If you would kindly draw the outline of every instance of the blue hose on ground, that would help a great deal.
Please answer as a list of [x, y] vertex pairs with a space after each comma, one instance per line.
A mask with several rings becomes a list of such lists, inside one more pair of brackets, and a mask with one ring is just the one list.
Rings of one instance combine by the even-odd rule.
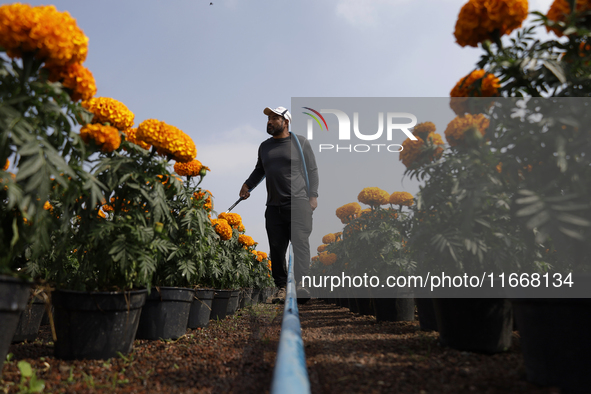
[[293, 250], [290, 244], [288, 268], [287, 293], [286, 296], [280, 337], [275, 366], [271, 392], [273, 394], [305, 394], [310, 393], [310, 384], [306, 364], [297, 303], [297, 297], [293, 264]]
[[295, 140], [303, 167], [303, 171], [306, 184], [306, 191], [309, 198], [310, 195], [310, 187], [305, 158], [300, 142], [296, 135], [290, 132], [290, 136], [291, 134]]

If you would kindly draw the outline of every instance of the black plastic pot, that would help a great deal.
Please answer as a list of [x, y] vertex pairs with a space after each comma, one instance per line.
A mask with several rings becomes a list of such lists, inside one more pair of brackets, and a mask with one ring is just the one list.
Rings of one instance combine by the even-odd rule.
[[274, 295], [274, 290], [273, 292], [272, 288], [262, 288], [260, 294], [260, 302], [262, 303], [266, 303], [268, 298]]
[[214, 292], [214, 296], [212, 304], [212, 312], [211, 310], [210, 320], [222, 320], [226, 317], [227, 313], [228, 306], [232, 292], [232, 290], [226, 290], [216, 289]]
[[340, 306], [348, 309], [349, 307], [349, 298], [347, 297], [341, 297], [340, 300]]
[[19, 321], [20, 315], [26, 306], [29, 295], [29, 291], [31, 284], [12, 277], [4, 276], [0, 276], [0, 372], [7, 353]]
[[415, 301], [417, 308], [420, 326], [420, 330], [425, 331], [438, 331], [437, 321], [434, 307], [432, 298], [415, 298]]
[[252, 296], [253, 290], [252, 288], [246, 288], [242, 290], [242, 295], [240, 303], [240, 308], [244, 308], [253, 304]]
[[239, 306], [239, 302], [240, 290], [232, 290], [231, 296], [228, 303], [226, 313], [229, 317], [229, 315], [233, 315], [237, 310]]
[[54, 321], [57, 338], [54, 348], [55, 357], [61, 359], [106, 359], [117, 356], [118, 352], [125, 354], [131, 351], [138, 325], [139, 317], [147, 295], [147, 290], [142, 290], [127, 292], [84, 292], [64, 290], [57, 290], [52, 293], [52, 302], [54, 309]]
[[357, 312], [361, 315], [372, 315], [375, 313], [373, 307], [371, 298], [357, 298], [357, 303], [359, 308], [359, 312]]
[[160, 339], [177, 339], [186, 333], [190, 310], [194, 298], [195, 292], [193, 289], [172, 287], [159, 287], [151, 290], [141, 314], [137, 335], [137, 339], [147, 339], [151, 340]]
[[270, 297], [274, 297], [278, 292], [279, 289], [275, 287], [270, 287], [265, 289], [266, 291], [266, 295], [263, 301], [264, 303]]
[[29, 300], [24, 310], [21, 312], [17, 328], [12, 340], [13, 343], [27, 341], [34, 341], [37, 337], [40, 325], [45, 312], [45, 302], [39, 295]]
[[260, 302], [260, 299], [261, 289], [256, 289], [256, 288], [252, 290], [252, 295], [251, 297], [252, 301], [252, 305], [255, 305]]
[[458, 350], [488, 353], [497, 353], [507, 350], [511, 345], [513, 320], [511, 302], [506, 299], [481, 299], [477, 298], [467, 299], [442, 299], [434, 298], [433, 300], [441, 344]]
[[195, 289], [196, 294], [191, 305], [188, 322], [188, 328], [194, 329], [197, 328], [203, 328], [208, 325], [209, 321], [214, 293], [213, 289]]
[[[48, 324], [50, 324], [49, 316], [47, 312], [47, 310], [45, 310], [41, 321], [40, 326], [50, 325]], [[51, 306], [51, 310], [53, 314], [53, 306]]]
[[374, 310], [375, 310], [376, 321], [414, 321], [414, 298], [374, 298], [373, 301]]
[[519, 332], [526, 370], [527, 380], [540, 385], [560, 387], [565, 393], [589, 393], [591, 389], [591, 341], [590, 331], [591, 323], [591, 299], [512, 299]]

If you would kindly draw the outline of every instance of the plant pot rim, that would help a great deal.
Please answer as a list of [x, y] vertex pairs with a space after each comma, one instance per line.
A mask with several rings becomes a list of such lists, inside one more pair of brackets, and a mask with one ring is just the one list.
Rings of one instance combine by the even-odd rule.
[[18, 276], [14, 276], [10, 275], [0, 274], [0, 281], [8, 282], [21, 283], [31, 284], [31, 286], [34, 282], [34, 281], [30, 279], [26, 279]]
[[51, 292], [59, 292], [67, 294], [69, 293], [72, 294], [77, 293], [77, 294], [100, 295], [113, 295], [126, 293], [133, 294], [137, 294], [144, 293], [148, 291], [148, 289], [137, 289], [133, 290], [115, 291], [84, 291], [65, 289], [55, 289]]

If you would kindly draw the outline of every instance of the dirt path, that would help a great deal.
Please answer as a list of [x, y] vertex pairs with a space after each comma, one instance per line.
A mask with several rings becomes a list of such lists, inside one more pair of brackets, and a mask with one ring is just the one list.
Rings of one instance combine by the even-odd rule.
[[326, 304], [321, 301], [313, 300], [299, 309], [308, 368], [313, 393], [411, 393], [415, 394], [450, 393], [559, 393], [558, 389], [540, 388], [525, 381], [525, 371], [519, 347], [519, 336], [514, 332], [513, 345], [506, 353], [491, 355], [462, 352], [438, 346], [438, 333], [420, 331], [418, 322], [376, 322], [374, 317], [351, 314], [348, 309]]
[[[20, 374], [17, 367], [18, 360], [27, 360], [33, 367], [37, 376], [45, 381], [46, 393], [268, 393], [270, 388], [281, 324], [282, 306], [258, 305], [219, 322], [213, 322], [204, 330], [188, 330], [185, 336], [176, 341], [158, 341], [136, 340], [132, 354], [104, 361], [65, 361], [53, 359], [53, 348], [48, 327], [43, 328], [39, 339], [34, 342], [12, 345], [9, 351], [15, 355], [4, 366], [0, 392], [19, 393]], [[308, 368], [313, 393], [415, 393], [520, 393], [557, 394], [559, 389], [540, 388], [526, 382], [518, 335], [514, 334], [514, 343], [508, 352], [491, 356], [457, 351], [439, 346], [437, 332], [420, 332], [418, 322], [377, 323], [373, 317], [356, 315], [345, 309], [313, 299], [307, 304], [299, 307]]]

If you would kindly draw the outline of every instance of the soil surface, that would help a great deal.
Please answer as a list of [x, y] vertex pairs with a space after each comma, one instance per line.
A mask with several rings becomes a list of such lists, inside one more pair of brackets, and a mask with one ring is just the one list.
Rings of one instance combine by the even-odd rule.
[[[269, 393], [280, 331], [283, 306], [259, 304], [242, 310], [222, 321], [211, 322], [205, 329], [188, 330], [186, 335], [175, 341], [136, 340], [133, 351], [128, 355], [107, 360], [67, 361], [54, 359], [49, 326], [43, 326], [38, 339], [31, 343], [13, 344], [10, 348], [13, 358], [4, 364], [0, 392], [11, 393], [26, 392], [27, 378], [22, 384], [17, 362], [23, 359], [30, 363], [37, 377], [45, 381], [45, 393]], [[313, 393], [519, 393], [559, 394], [559, 389], [538, 387], [526, 381], [518, 334], [514, 333], [512, 346], [507, 352], [491, 355], [462, 352], [439, 346], [437, 333], [420, 331], [418, 322], [376, 322], [375, 317], [355, 315], [346, 309], [314, 299], [299, 308], [308, 370]]]

